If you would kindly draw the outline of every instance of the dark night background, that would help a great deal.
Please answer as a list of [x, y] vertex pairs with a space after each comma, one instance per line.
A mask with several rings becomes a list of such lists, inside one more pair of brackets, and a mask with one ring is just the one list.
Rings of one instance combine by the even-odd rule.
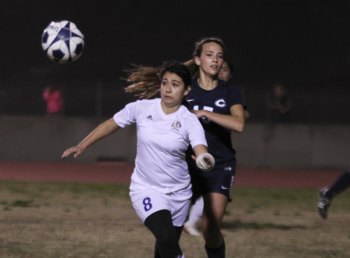
[[[350, 64], [350, 1], [307, 1], [285, 0], [250, 1], [193, 1], [171, 0], [156, 1], [112, 0], [88, 1], [1, 0], [0, 5], [1, 56], [0, 67], [0, 80], [4, 82], [20, 80], [30, 82], [39, 82], [39, 78], [47, 80], [74, 81], [89, 81], [85, 87], [95, 87], [97, 81], [112, 81], [119, 86], [123, 68], [129, 68], [131, 63], [147, 65], [158, 65], [169, 59], [186, 60], [190, 58], [195, 41], [201, 37], [215, 35], [224, 39], [228, 52], [228, 57], [233, 63], [235, 71], [234, 82], [240, 85], [253, 85], [248, 89], [268, 90], [273, 82], [282, 81], [294, 90], [319, 89], [326, 91], [342, 90], [342, 94], [348, 91]], [[72, 20], [84, 34], [86, 46], [80, 59], [73, 64], [59, 65], [49, 60], [42, 51], [40, 41], [42, 30], [53, 20]]]

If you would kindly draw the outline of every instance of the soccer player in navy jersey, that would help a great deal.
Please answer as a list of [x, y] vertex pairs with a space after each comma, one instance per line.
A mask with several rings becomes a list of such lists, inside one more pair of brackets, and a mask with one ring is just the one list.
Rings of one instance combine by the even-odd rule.
[[221, 226], [228, 202], [231, 201], [231, 188], [234, 181], [236, 166], [236, 153], [232, 145], [231, 136], [231, 132], [235, 132], [239, 133], [243, 131], [245, 123], [244, 109], [241, 95], [239, 91], [228, 82], [218, 79], [219, 72], [224, 62], [225, 52], [223, 41], [217, 37], [207, 37], [196, 42], [192, 62], [186, 62], [192, 72], [195, 76], [192, 82], [192, 89], [186, 98], [188, 104], [188, 108], [194, 112], [201, 122], [205, 131], [209, 152], [215, 157], [215, 165], [213, 170], [209, 173], [203, 173], [196, 168], [192, 160], [188, 159], [190, 170], [193, 177], [194, 193], [203, 196], [204, 204], [202, 231], [205, 241], [205, 248], [208, 258], [224, 258], [226, 251], [224, 238], [221, 232]]
[[[184, 225], [184, 231], [189, 234], [195, 236], [199, 236], [201, 235], [200, 228], [200, 221], [202, 217], [203, 213], [204, 203], [202, 196], [198, 197], [198, 198], [194, 196], [195, 200], [193, 200], [193, 205], [191, 206], [189, 215], [187, 220]], [[230, 81], [233, 75], [233, 68], [231, 63], [226, 59], [225, 59], [223, 64], [220, 70], [218, 75], [218, 79], [228, 82]], [[250, 115], [245, 105], [244, 107], [244, 111], [245, 119], [248, 119]]]
[[[157, 80], [161, 98], [145, 99], [130, 103], [112, 117], [98, 126], [78, 144], [64, 151], [61, 157], [65, 158], [71, 155], [77, 157], [84, 153], [86, 149], [96, 142], [120, 129], [135, 123], [137, 127], [137, 151], [134, 170], [132, 174], [130, 188], [130, 195], [134, 209], [139, 217], [156, 238], [155, 252], [154, 257], [169, 258], [184, 258], [179, 243], [183, 225], [188, 213], [192, 191], [191, 182], [185, 153], [190, 144], [193, 148], [195, 153], [194, 162], [205, 173], [214, 166], [215, 161], [212, 155], [207, 152], [207, 144], [203, 128], [195, 115], [182, 105], [183, 99], [189, 93], [191, 86], [191, 75], [188, 69], [182, 64], [175, 62], [170, 62], [162, 66]], [[132, 72], [130, 77], [135, 78]]]

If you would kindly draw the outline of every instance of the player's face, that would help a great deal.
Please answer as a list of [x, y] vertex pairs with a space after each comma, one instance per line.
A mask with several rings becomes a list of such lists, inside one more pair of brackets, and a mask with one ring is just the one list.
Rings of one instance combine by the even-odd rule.
[[195, 61], [199, 68], [200, 73], [203, 73], [208, 76], [212, 77], [216, 77], [218, 74], [221, 68], [224, 61], [223, 56], [224, 58], [224, 55], [222, 47], [218, 44], [214, 42], [209, 42], [204, 44], [203, 43], [201, 55], [199, 57], [195, 57]]
[[229, 81], [230, 80], [232, 76], [231, 71], [227, 63], [225, 62], [224, 62], [221, 69], [220, 70], [218, 76], [218, 78], [225, 81]]
[[161, 83], [160, 91], [162, 102], [166, 107], [176, 107], [180, 106], [182, 102], [184, 97], [189, 93], [189, 88], [186, 88], [184, 83], [181, 77], [174, 73], [166, 72], [163, 77]]

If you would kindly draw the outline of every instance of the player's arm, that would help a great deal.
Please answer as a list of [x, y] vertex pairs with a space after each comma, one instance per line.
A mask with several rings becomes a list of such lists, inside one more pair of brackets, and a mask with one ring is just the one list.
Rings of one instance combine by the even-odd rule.
[[216, 123], [225, 128], [235, 132], [242, 132], [244, 128], [245, 124], [245, 117], [243, 105], [239, 104], [237, 104], [230, 107], [230, 115], [225, 115], [217, 113], [204, 110], [194, 110], [194, 112], [198, 118], [202, 117], [206, 117], [208, 120]]
[[215, 160], [213, 156], [209, 153], [208, 154], [207, 146], [203, 145], [197, 145], [193, 147], [193, 152], [194, 150], [195, 157], [192, 157], [195, 159], [197, 167], [203, 171], [209, 171], [213, 168], [215, 164]]
[[71, 147], [64, 151], [61, 157], [62, 158], [68, 157], [69, 155], [73, 154], [75, 158], [79, 156], [90, 146], [96, 142], [109, 135], [116, 131], [116, 130], [120, 128], [116, 123], [113, 118], [110, 118], [98, 126], [89, 134], [78, 144], [75, 146]]

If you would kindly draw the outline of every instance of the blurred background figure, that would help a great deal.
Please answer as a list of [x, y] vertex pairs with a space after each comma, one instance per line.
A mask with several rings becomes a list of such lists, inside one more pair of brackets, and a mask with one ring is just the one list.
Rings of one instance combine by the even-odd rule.
[[47, 116], [50, 116], [62, 114], [64, 105], [64, 102], [62, 93], [60, 89], [56, 87], [52, 86], [45, 87], [42, 93], [42, 97], [46, 104], [46, 112]]
[[290, 113], [292, 106], [292, 102], [288, 94], [287, 88], [284, 84], [278, 83], [277, 83], [273, 85], [271, 97], [269, 98], [267, 108], [268, 106], [268, 121], [274, 123], [282, 123], [290, 121]]
[[[222, 66], [218, 75], [218, 78], [227, 82], [228, 82], [232, 79], [233, 75], [233, 67], [230, 61], [226, 60], [225, 60]], [[245, 117], [247, 120], [250, 116], [250, 113], [249, 113], [246, 105], [244, 102], [243, 108], [244, 106]]]
[[232, 78], [233, 74], [233, 67], [231, 63], [229, 61], [225, 60], [220, 70], [218, 75], [219, 79], [223, 80], [227, 82]]

